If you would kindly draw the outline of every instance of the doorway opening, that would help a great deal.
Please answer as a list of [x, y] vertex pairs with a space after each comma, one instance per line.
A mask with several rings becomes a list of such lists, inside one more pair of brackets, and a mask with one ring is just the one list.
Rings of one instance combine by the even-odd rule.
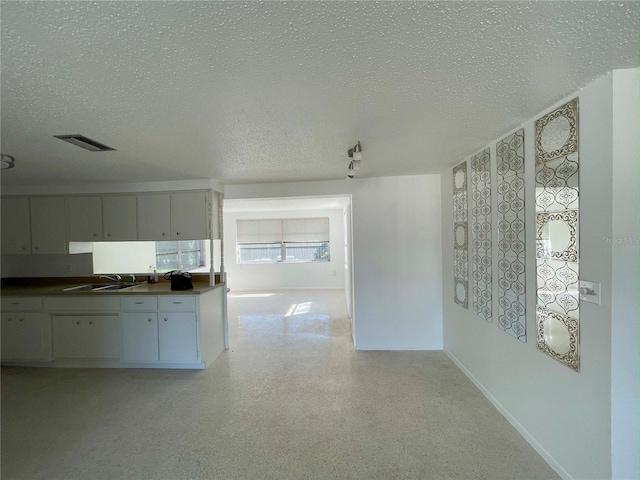
[[[313, 302], [328, 292], [333, 300], [337, 291], [343, 301], [352, 341], [355, 337], [355, 319], [353, 301], [352, 220], [350, 195], [337, 196], [248, 199], [225, 199], [223, 208], [224, 262], [230, 306], [229, 323], [238, 321], [238, 328], [256, 328], [256, 316], [261, 304], [265, 309], [263, 322], [275, 321], [270, 315], [282, 316], [283, 329], [304, 319], [315, 322], [321, 320], [316, 315], [325, 315], [318, 311]], [[268, 313], [266, 307], [283, 298], [293, 298], [285, 311]], [[242, 302], [253, 305], [239, 319], [233, 318], [233, 302]]]

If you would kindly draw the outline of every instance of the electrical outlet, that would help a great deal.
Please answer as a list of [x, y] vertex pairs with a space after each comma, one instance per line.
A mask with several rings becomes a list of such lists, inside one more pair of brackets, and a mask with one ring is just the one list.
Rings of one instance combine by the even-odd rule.
[[580, 280], [579, 285], [580, 300], [583, 301], [593, 303], [599, 305], [601, 304], [601, 284], [598, 282], [593, 282], [584, 280]]

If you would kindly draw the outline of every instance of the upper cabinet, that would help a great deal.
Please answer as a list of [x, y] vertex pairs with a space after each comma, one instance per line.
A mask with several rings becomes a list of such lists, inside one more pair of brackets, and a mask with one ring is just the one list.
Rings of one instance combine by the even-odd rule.
[[202, 190], [194, 191], [129, 194], [81, 195], [38, 197], [6, 197], [1, 199], [2, 245], [2, 254], [63, 254], [68, 252], [68, 242], [135, 241], [156, 241], [216, 239], [220, 236], [218, 213], [218, 193]]
[[178, 193], [171, 194], [171, 240], [195, 240], [208, 238], [208, 226], [209, 220], [208, 215], [207, 192], [199, 191], [194, 192]]
[[137, 220], [136, 195], [115, 195], [102, 197], [103, 240], [108, 241], [133, 241], [137, 240]]
[[138, 240], [145, 241], [167, 241], [171, 239], [171, 222], [170, 218], [171, 212], [170, 202], [171, 204], [170, 194], [146, 194], [137, 196], [137, 206]]
[[102, 217], [102, 198], [99, 196], [73, 196], [67, 198], [67, 209], [68, 235], [69, 241], [84, 242], [95, 242], [103, 240]]
[[64, 197], [15, 197], [15, 198], [2, 198], [2, 254], [63, 254], [67, 252], [67, 246], [65, 230], [65, 220]]
[[137, 241], [137, 226], [136, 195], [113, 195], [111, 196], [73, 196], [67, 197], [68, 236], [70, 241], [86, 242], [109, 241]]
[[138, 194], [137, 205], [138, 240], [157, 241], [180, 240], [196, 240], [208, 238], [209, 207], [208, 202], [208, 195], [206, 191], [195, 191], [191, 192], [150, 194]]
[[3, 198], [1, 202], [1, 214], [2, 228], [1, 233], [2, 249], [2, 253], [9, 254], [31, 254], [31, 234], [29, 198], [23, 197], [21, 198]]
[[31, 235], [32, 253], [37, 254], [63, 254], [68, 252], [68, 246], [65, 229], [65, 203], [63, 197], [30, 197]]

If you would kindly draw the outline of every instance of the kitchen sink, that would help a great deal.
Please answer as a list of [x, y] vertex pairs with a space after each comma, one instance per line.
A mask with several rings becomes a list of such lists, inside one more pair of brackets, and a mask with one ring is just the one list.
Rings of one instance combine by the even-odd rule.
[[87, 284], [66, 288], [62, 291], [106, 291], [124, 290], [132, 288], [140, 284], [137, 283], [129, 282], [121, 282], [115, 283], [105, 283]]

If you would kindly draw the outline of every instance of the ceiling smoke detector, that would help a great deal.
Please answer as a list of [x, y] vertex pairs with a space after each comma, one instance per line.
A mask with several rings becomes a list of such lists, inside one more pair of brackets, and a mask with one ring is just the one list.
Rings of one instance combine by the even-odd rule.
[[62, 140], [72, 144], [94, 152], [103, 151], [115, 151], [115, 149], [107, 146], [101, 143], [79, 134], [72, 135], [54, 135], [54, 137]]

